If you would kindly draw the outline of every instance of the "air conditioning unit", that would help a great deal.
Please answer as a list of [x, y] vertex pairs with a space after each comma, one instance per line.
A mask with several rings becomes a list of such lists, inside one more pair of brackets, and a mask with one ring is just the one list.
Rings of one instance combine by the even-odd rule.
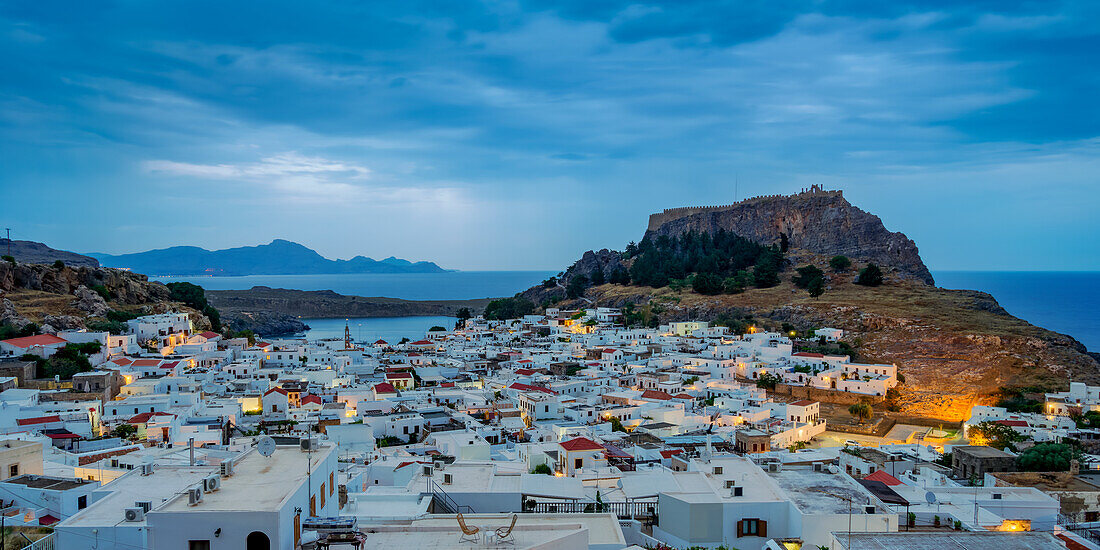
[[203, 479], [203, 488], [204, 492], [211, 492], [216, 491], [220, 488], [221, 478], [217, 475], [213, 475]]
[[314, 438], [302, 438], [300, 441], [300, 449], [303, 451], [315, 451], [319, 448], [319, 444], [318, 439]]
[[124, 508], [124, 520], [127, 522], [139, 522], [145, 520], [145, 509], [138, 507], [133, 507], [129, 508]]
[[768, 463], [768, 471], [771, 472], [779, 472], [781, 469], [781, 464], [777, 462], [770, 462], [772, 463]]
[[142, 508], [143, 512], [147, 513], [151, 510], [152, 506], [152, 501], [135, 501], [135, 507]]
[[188, 490], [188, 504], [192, 506], [196, 505], [203, 501], [203, 491], [202, 487], [193, 487]]
[[865, 506], [865, 513], [868, 514], [875, 514], [877, 511], [876, 507], [872, 505], [867, 505], [869, 506]]
[[225, 461], [220, 464], [220, 475], [223, 477], [229, 477], [233, 475], [233, 462], [229, 461]]
[[434, 468], [438, 470], [443, 470], [445, 467], [445, 462], [441, 460], [437, 460], [433, 462], [433, 464]]
[[448, 485], [452, 484], [453, 478], [453, 474], [448, 472], [443, 474], [443, 483], [444, 485]]
[[141, 463], [141, 476], [147, 476], [153, 474], [153, 463]]

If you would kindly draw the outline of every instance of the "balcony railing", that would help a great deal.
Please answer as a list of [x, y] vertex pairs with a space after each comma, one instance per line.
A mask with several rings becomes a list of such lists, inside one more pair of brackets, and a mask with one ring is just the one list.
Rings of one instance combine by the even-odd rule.
[[612, 513], [622, 519], [641, 519], [653, 517], [656, 513], [657, 502], [653, 501], [618, 501], [598, 503], [594, 502], [584, 502], [537, 502], [531, 512], [540, 513]]

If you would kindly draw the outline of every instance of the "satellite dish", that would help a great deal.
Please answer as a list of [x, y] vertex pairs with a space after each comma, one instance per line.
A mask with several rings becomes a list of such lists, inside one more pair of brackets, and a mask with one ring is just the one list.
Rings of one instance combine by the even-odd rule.
[[276, 443], [270, 436], [262, 436], [257, 441], [256, 448], [261, 455], [265, 457], [269, 457], [276, 451]]
[[930, 491], [927, 491], [925, 497], [926, 501], [930, 504], [932, 504], [936, 503], [936, 497], [934, 493]]

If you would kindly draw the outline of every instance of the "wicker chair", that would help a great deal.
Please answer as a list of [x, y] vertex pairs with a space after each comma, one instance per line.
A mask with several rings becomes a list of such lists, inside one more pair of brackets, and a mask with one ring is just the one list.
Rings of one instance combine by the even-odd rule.
[[461, 513], [457, 513], [457, 520], [462, 533], [459, 543], [468, 542], [478, 543], [480, 540], [480, 527], [468, 527], [465, 523], [464, 519]]
[[518, 514], [513, 514], [511, 522], [509, 526], [496, 529], [495, 532], [497, 542], [503, 544], [510, 544], [515, 545], [515, 540], [513, 535], [513, 531], [518, 519]]

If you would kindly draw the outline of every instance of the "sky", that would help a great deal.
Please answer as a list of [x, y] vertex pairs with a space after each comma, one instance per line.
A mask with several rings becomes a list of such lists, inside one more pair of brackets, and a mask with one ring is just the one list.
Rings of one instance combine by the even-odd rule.
[[649, 214], [668, 207], [726, 203], [753, 195], [795, 192], [814, 183], [843, 190], [847, 199], [913, 239], [932, 270], [1100, 270], [1100, 3], [1091, 1], [805, 0], [474, 1], [462, 2], [136, 1], [0, 2], [0, 222], [13, 236], [79, 252], [123, 253], [179, 245], [225, 248], [289, 238], [332, 258], [397, 256], [458, 269], [562, 269], [588, 249], [619, 248], [641, 237]]

